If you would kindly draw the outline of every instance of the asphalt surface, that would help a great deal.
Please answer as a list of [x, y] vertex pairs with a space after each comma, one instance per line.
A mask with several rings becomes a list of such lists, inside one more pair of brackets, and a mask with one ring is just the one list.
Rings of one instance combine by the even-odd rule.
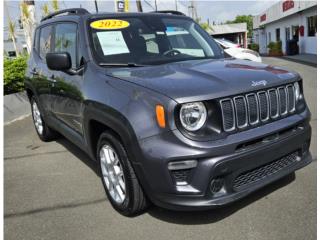
[[304, 92], [313, 115], [312, 121], [313, 135], [311, 150], [315, 161], [306, 167], [287, 177], [229, 206], [214, 210], [199, 212], [177, 212], [166, 210], [156, 207], [150, 207], [148, 211], [136, 217], [131, 218], [123, 217], [114, 210], [106, 199], [104, 191], [96, 170], [96, 165], [79, 149], [63, 138], [49, 143], [43, 143], [37, 137], [30, 117], [5, 126], [4, 133], [4, 233], [5, 239], [103, 239], [129, 239], [133, 240], [166, 239], [174, 240], [179, 239], [229, 239], [246, 240], [269, 239], [316, 239], [316, 68], [275, 58], [266, 58], [263, 62], [287, 67], [300, 73], [304, 79]]

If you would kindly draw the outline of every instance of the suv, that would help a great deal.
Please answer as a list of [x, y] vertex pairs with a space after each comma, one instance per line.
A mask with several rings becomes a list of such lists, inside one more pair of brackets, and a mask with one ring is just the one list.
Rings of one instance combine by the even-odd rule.
[[310, 113], [303, 96], [301, 77], [296, 73], [268, 65], [224, 57], [223, 49], [192, 19], [177, 12], [131, 13], [111, 13], [91, 14], [82, 8], [64, 10], [45, 17], [36, 29], [31, 57], [29, 61], [25, 85], [31, 104], [33, 120], [37, 133], [42, 141], [52, 140], [59, 132], [83, 150], [94, 160], [98, 162], [103, 185], [113, 207], [125, 216], [139, 213], [151, 202], [162, 207], [179, 210], [206, 209], [230, 203], [310, 163], [309, 145], [311, 136]]

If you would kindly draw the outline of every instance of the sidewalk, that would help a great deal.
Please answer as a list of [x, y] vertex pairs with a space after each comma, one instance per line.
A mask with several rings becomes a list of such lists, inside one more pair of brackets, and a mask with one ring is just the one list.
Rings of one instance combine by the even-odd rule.
[[288, 56], [284, 56], [281, 58], [288, 60], [304, 64], [315, 67], [317, 67], [317, 55], [315, 54], [300, 54], [296, 55]]

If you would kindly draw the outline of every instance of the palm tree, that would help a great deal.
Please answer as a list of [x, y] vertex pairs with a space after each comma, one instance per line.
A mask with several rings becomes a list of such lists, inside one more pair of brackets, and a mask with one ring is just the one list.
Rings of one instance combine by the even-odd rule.
[[43, 17], [44, 17], [50, 14], [49, 6], [48, 3], [46, 3], [42, 5], [41, 10], [42, 8], [42, 13]]
[[52, 7], [54, 11], [59, 11], [59, 7], [58, 0], [52, 0], [51, 4], [52, 2]]
[[31, 52], [32, 40], [32, 36], [35, 26], [35, 8], [34, 1], [23, 0], [23, 1], [20, 5], [21, 15], [21, 19], [23, 27], [26, 40], [27, 50], [29, 54]]
[[16, 54], [16, 56], [19, 56], [19, 54], [16, 43], [15, 28], [15, 23], [10, 20], [9, 21], [9, 27], [8, 25], [9, 32], [9, 36], [11, 37], [13, 44]]

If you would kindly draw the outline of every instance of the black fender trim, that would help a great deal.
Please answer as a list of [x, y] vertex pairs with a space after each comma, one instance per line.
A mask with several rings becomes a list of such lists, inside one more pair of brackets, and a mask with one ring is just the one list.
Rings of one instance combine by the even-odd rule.
[[142, 187], [147, 195], [151, 191], [146, 191], [144, 190], [150, 189], [150, 187], [144, 176], [143, 170], [141, 166], [141, 161], [143, 157], [141, 150], [139, 146], [137, 137], [131, 125], [127, 119], [119, 112], [110, 107], [97, 102], [86, 102], [83, 115], [85, 145], [86, 144], [88, 147], [88, 153], [91, 158], [96, 161], [96, 150], [93, 146], [93, 140], [91, 139], [90, 124], [92, 120], [101, 123], [115, 132], [120, 136], [121, 140], [124, 145], [137, 177]]

